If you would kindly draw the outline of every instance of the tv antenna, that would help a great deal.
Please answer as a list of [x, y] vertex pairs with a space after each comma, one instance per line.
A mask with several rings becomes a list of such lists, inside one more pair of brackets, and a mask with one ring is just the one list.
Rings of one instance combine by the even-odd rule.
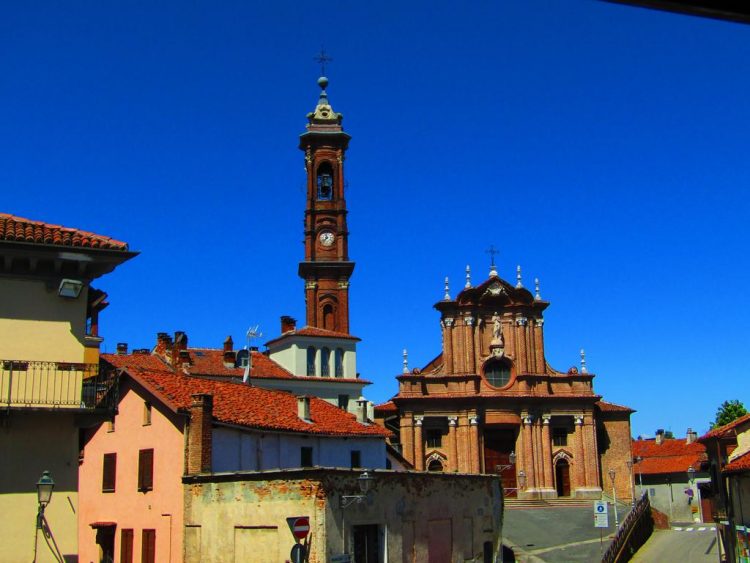
[[254, 327], [250, 327], [247, 331], [246, 335], [247, 339], [247, 343], [245, 348], [247, 351], [247, 360], [243, 377], [243, 383], [248, 383], [250, 375], [252, 363], [252, 359], [251, 340], [253, 339], [260, 338], [264, 335], [259, 330], [259, 325], [255, 325]]

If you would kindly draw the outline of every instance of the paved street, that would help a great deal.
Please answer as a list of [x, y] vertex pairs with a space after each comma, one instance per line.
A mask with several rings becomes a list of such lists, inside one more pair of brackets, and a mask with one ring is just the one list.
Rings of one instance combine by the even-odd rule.
[[[532, 563], [547, 562], [588, 562], [600, 560], [602, 552], [607, 549], [610, 542], [609, 536], [614, 532], [612, 509], [610, 504], [610, 528], [602, 529], [603, 535], [600, 541], [600, 531], [593, 526], [593, 508], [556, 507], [506, 511], [503, 532], [504, 541], [513, 548], [516, 555], [516, 561]], [[629, 508], [620, 505], [620, 520], [624, 518]]]
[[716, 563], [718, 559], [716, 530], [712, 525], [697, 524], [684, 527], [677, 526], [670, 530], [655, 530], [651, 537], [638, 552], [631, 561], [635, 563], [652, 563], [670, 561], [678, 561], [682, 563]]

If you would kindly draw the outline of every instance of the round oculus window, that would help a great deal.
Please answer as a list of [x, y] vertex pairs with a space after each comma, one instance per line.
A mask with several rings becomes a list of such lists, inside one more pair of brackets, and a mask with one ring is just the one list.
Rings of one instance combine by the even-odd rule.
[[505, 363], [501, 361], [492, 361], [485, 365], [484, 375], [489, 384], [495, 387], [504, 387], [510, 382], [511, 374], [510, 367]]

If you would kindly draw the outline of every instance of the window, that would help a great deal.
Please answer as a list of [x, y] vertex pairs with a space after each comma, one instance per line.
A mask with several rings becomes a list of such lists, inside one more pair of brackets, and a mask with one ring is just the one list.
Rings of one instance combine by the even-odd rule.
[[504, 387], [509, 383], [511, 374], [510, 367], [507, 363], [501, 360], [492, 360], [485, 365], [485, 378], [489, 384], [495, 387]]
[[325, 347], [321, 351], [321, 376], [326, 377], [330, 377], [330, 349]]
[[107, 420], [107, 432], [114, 432], [115, 430], [115, 422], [114, 418]]
[[316, 372], [315, 367], [315, 362], [316, 350], [312, 345], [307, 348], [307, 376], [315, 376]]
[[430, 428], [426, 430], [426, 443], [428, 448], [440, 448], [442, 445], [442, 437], [443, 433], [441, 429]]
[[300, 467], [313, 467], [313, 448], [304, 446], [301, 448]]
[[331, 166], [328, 162], [324, 162], [319, 166], [317, 177], [317, 199], [325, 201], [333, 199], [333, 176]]
[[144, 425], [151, 425], [152, 415], [152, 406], [150, 402], [144, 400], [143, 426]]
[[338, 397], [338, 407], [344, 410], [348, 410], [349, 402], [349, 395], [345, 394], [339, 394]]
[[323, 327], [327, 330], [336, 330], [335, 321], [335, 316], [334, 309], [333, 305], [329, 303], [324, 306], [322, 310], [323, 320]]
[[153, 489], [153, 463], [154, 449], [139, 450], [138, 479], [138, 491], [149, 491]]
[[340, 378], [344, 377], [344, 352], [342, 348], [337, 348], [335, 352], [335, 377]]
[[103, 456], [102, 492], [114, 492], [116, 487], [116, 465], [117, 453], [108, 453]]
[[352, 450], [350, 453], [350, 468], [361, 468], [361, 450]]
[[562, 427], [556, 427], [552, 429], [553, 439], [553, 446], [567, 446], [567, 440], [568, 432], [566, 428]]
[[134, 538], [132, 529], [122, 529], [121, 534], [121, 548], [120, 563], [133, 563], [133, 544]]
[[156, 560], [155, 555], [155, 538], [156, 534], [154, 529], [144, 529], [142, 532], [142, 554], [141, 559], [142, 563], [155, 563]]

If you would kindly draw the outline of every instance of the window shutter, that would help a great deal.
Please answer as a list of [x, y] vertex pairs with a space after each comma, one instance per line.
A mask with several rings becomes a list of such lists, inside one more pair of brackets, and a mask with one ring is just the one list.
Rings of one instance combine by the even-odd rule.
[[133, 529], [123, 529], [121, 533], [121, 554], [120, 559], [121, 563], [133, 563]]
[[102, 492], [114, 492], [116, 485], [116, 453], [108, 453], [103, 455], [103, 465], [102, 488]]
[[138, 489], [142, 491], [153, 490], [153, 459], [154, 449], [139, 450], [138, 486]]
[[144, 529], [142, 532], [142, 563], [155, 563], [155, 530], [151, 529]]

